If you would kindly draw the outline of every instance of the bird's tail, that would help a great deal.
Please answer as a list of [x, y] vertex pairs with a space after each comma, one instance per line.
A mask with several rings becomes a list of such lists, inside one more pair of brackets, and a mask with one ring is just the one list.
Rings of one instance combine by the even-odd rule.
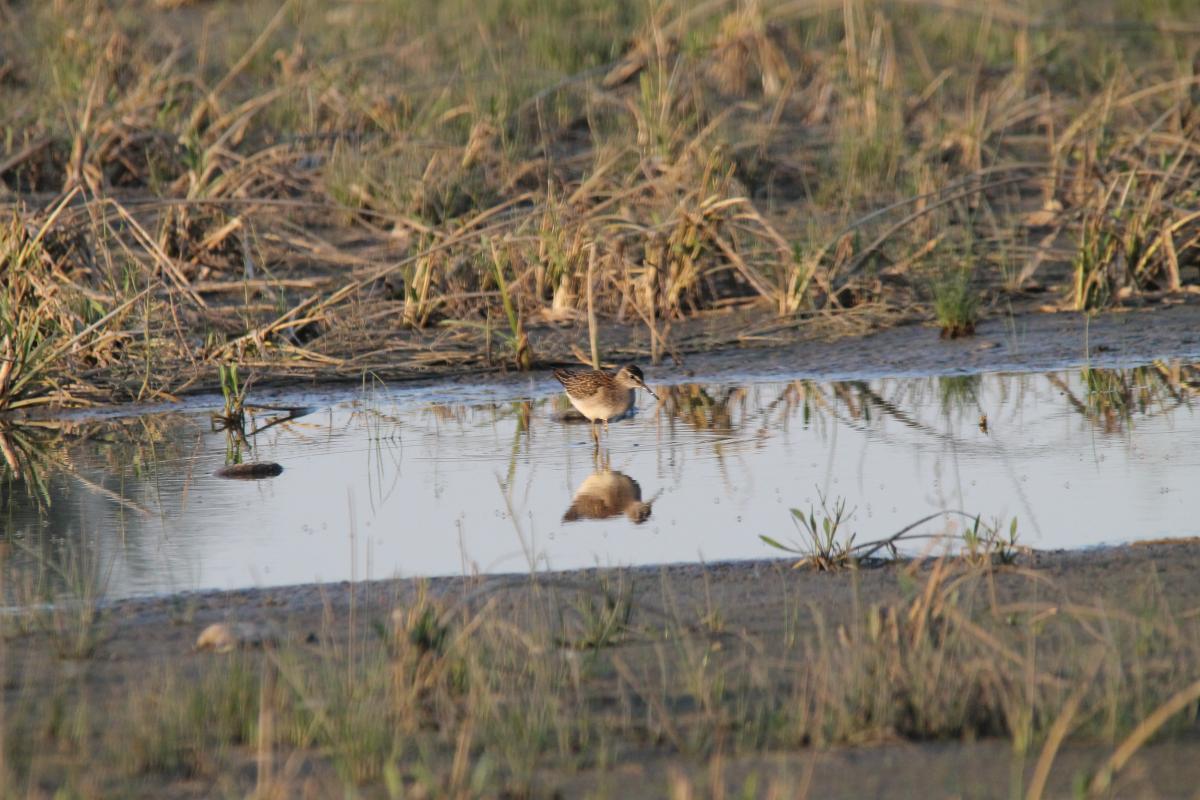
[[572, 374], [570, 370], [560, 368], [553, 370], [553, 376], [564, 386], [571, 376]]

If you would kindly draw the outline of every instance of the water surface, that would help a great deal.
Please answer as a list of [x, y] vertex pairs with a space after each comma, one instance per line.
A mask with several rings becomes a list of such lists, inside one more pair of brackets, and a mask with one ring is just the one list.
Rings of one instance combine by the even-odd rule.
[[[859, 541], [880, 538], [931, 512], [956, 508], [1005, 524], [1015, 516], [1022, 543], [1039, 548], [1077, 547], [1199, 532], [1194, 486], [1200, 464], [1194, 390], [1200, 374], [1190, 365], [1154, 364], [1132, 369], [828, 382], [802, 380], [657, 386], [661, 404], [642, 393], [636, 415], [613, 425], [596, 454], [586, 425], [562, 420], [562, 399], [548, 379], [519, 387], [453, 388], [435, 402], [429, 389], [358, 392], [245, 437], [214, 427], [208, 414], [191, 411], [104, 420], [73, 419], [3, 429], [3, 516], [9, 589], [70, 578], [97, 582], [109, 596], [400, 576], [424, 576], [757, 558], [777, 555], [758, 535], [797, 540], [788, 509], [844, 497]], [[269, 481], [233, 481], [213, 477], [215, 470], [235, 459], [278, 461], [285, 472]], [[957, 523], [938, 519], [925, 529], [955, 531]], [[263, 412], [248, 430], [280, 418]]]

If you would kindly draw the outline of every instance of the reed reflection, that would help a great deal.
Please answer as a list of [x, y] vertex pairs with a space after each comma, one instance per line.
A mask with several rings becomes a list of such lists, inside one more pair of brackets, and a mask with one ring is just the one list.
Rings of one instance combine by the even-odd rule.
[[660, 408], [670, 419], [680, 421], [697, 431], [709, 431], [728, 434], [740, 427], [740, 420], [735, 419], [735, 412], [744, 411], [747, 391], [745, 387], [733, 386], [714, 388], [699, 384], [681, 384], [672, 386], [665, 386], [659, 391]]
[[1169, 413], [1180, 406], [1189, 406], [1200, 382], [1200, 366], [1175, 363], [1156, 362], [1148, 365], [1126, 369], [1083, 368], [1080, 373], [1081, 389], [1077, 392], [1061, 376], [1052, 374], [1047, 377], [1063, 394], [1070, 406], [1104, 434], [1124, 433], [1136, 416], [1151, 417]]
[[[164, 415], [118, 420], [28, 420], [17, 423], [0, 419], [0, 510], [8, 516], [10, 531], [16, 519], [31, 520], [69, 513], [65, 508], [53, 509], [56, 497], [67, 494], [71, 487], [80, 488], [110, 501], [150, 513], [124, 493], [105, 488], [106, 483], [120, 483], [120, 476], [127, 472], [154, 479], [161, 460], [186, 457], [188, 439], [177, 417]], [[66, 497], [58, 497], [60, 503], [67, 503]]]

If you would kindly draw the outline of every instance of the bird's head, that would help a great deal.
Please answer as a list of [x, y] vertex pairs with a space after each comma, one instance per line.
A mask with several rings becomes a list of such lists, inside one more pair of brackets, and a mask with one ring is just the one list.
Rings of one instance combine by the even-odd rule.
[[623, 367], [618, 371], [615, 377], [618, 384], [626, 388], [639, 388], [644, 389], [657, 399], [657, 395], [646, 385], [642, 371], [638, 366], [632, 364]]

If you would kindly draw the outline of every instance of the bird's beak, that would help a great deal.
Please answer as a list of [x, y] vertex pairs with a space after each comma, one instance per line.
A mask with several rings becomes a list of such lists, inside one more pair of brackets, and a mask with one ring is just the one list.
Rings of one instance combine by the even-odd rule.
[[641, 381], [641, 388], [645, 389], [648, 392], [658, 401], [659, 399], [657, 395], [648, 385]]

